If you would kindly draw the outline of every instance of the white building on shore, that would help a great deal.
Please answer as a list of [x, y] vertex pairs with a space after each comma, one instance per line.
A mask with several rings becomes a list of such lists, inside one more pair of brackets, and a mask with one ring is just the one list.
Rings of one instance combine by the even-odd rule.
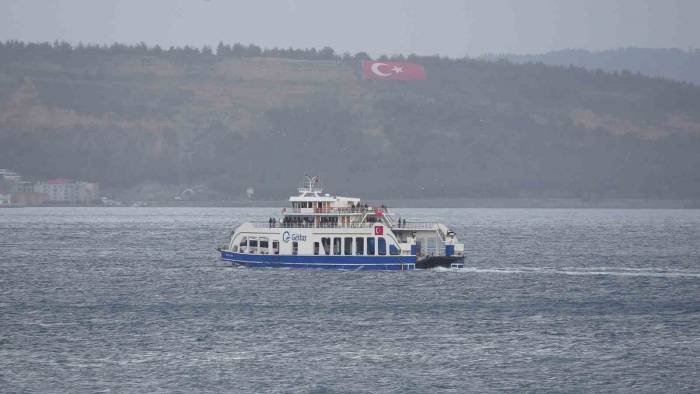
[[11, 205], [12, 199], [11, 190], [13, 182], [17, 181], [20, 178], [18, 174], [12, 171], [5, 169], [0, 169], [0, 206], [7, 206]]
[[38, 182], [34, 185], [34, 191], [38, 193], [42, 193], [47, 196], [49, 202], [68, 203], [89, 203], [99, 200], [99, 184], [89, 182], [75, 181], [63, 178], [47, 180], [46, 181]]
[[17, 173], [8, 169], [0, 169], [0, 206], [7, 206], [11, 205], [24, 206], [41, 205], [45, 203], [84, 204], [98, 202], [100, 201], [99, 190], [99, 184], [95, 183], [79, 181], [63, 178], [53, 179], [46, 181], [35, 182], [22, 180], [22, 177]]

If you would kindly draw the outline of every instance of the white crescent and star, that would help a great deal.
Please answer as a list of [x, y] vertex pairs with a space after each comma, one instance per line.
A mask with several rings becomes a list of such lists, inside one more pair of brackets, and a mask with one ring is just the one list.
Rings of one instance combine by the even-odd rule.
[[377, 62], [378, 63], [373, 63], [371, 67], [371, 71], [376, 75], [382, 77], [387, 77], [392, 75], [393, 74], [398, 74], [403, 72], [403, 68], [399, 66], [396, 65], [391, 68], [393, 72], [383, 72], [380, 68], [382, 66], [389, 66], [385, 63]]

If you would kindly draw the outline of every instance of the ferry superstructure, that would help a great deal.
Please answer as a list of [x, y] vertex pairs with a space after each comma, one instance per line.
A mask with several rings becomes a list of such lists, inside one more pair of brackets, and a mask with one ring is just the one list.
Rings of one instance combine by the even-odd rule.
[[310, 269], [381, 270], [409, 270], [439, 267], [461, 266], [464, 259], [464, 245], [458, 242], [455, 233], [441, 223], [417, 222], [396, 217], [384, 206], [372, 206], [362, 202], [359, 198], [341, 197], [323, 193], [319, 178], [307, 176], [298, 191], [299, 195], [288, 198], [292, 206], [283, 209], [281, 217], [271, 218], [266, 222], [246, 222], [237, 227], [232, 234], [228, 246], [220, 249], [221, 259], [241, 266], [268, 268], [280, 267]]

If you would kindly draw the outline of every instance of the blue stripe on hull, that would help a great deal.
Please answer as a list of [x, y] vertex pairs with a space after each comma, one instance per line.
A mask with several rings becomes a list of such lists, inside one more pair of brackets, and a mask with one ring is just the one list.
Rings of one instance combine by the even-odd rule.
[[336, 256], [316, 255], [312, 256], [292, 255], [274, 255], [244, 254], [225, 251], [221, 251], [221, 259], [250, 267], [267, 268], [277, 268], [320, 269], [363, 270], [415, 270], [416, 256]]

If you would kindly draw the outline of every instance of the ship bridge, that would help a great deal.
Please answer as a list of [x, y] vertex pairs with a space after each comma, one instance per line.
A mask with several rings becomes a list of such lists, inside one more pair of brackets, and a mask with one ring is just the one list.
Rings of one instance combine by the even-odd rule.
[[282, 210], [283, 217], [279, 225], [286, 226], [317, 227], [359, 227], [365, 225], [372, 225], [378, 222], [391, 226], [390, 219], [386, 219], [387, 210], [385, 206], [373, 207], [362, 203], [360, 198], [333, 196], [327, 193], [324, 195], [319, 176], [305, 176], [304, 180], [298, 189], [299, 195], [290, 197], [290, 207]]

